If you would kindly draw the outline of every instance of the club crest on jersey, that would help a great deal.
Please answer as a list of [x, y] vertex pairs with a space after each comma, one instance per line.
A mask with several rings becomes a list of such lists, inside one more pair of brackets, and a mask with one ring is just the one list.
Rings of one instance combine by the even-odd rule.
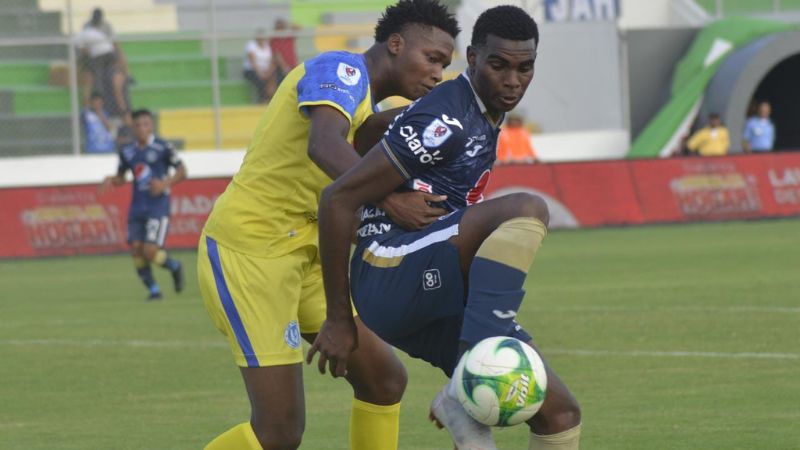
[[337, 75], [340, 80], [345, 84], [349, 86], [354, 86], [360, 81], [361, 73], [359, 69], [351, 66], [343, 62], [340, 62], [337, 71]]
[[437, 118], [432, 121], [426, 128], [423, 133], [423, 143], [426, 148], [434, 148], [438, 147], [442, 144], [453, 134], [451, 129], [441, 120]]

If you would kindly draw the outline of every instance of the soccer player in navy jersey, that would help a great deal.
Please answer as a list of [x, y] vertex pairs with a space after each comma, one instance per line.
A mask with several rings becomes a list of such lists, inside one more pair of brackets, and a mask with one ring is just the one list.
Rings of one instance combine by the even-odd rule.
[[[120, 148], [118, 168], [115, 175], [106, 177], [100, 187], [101, 192], [113, 186], [122, 186], [125, 182], [125, 176], [128, 171], [132, 171], [133, 179], [132, 197], [128, 215], [128, 239], [134, 264], [138, 275], [149, 291], [147, 300], [157, 300], [162, 298], [162, 293], [150, 270], [152, 262], [170, 271], [176, 292], [182, 291], [184, 284], [183, 268], [181, 262], [170, 257], [164, 247], [169, 224], [170, 206], [170, 187], [186, 179], [186, 169], [172, 145], [154, 135], [152, 115], [147, 109], [140, 109], [132, 114], [135, 141]], [[174, 168], [174, 173], [170, 175], [170, 168]]]
[[[319, 351], [319, 368], [323, 373], [327, 364], [334, 376], [344, 375], [350, 353], [359, 343], [350, 307], [350, 295], [363, 322], [386, 342], [441, 369], [450, 377], [462, 353], [481, 340], [493, 336], [511, 336], [533, 344], [530, 335], [514, 320], [524, 295], [523, 282], [546, 233], [549, 216], [545, 202], [535, 195], [515, 194], [481, 202], [495, 159], [496, 142], [504, 115], [518, 104], [532, 79], [539, 37], [536, 23], [521, 8], [500, 5], [483, 13], [476, 22], [467, 55], [469, 68], [455, 80], [443, 83], [426, 96], [409, 106], [394, 122], [381, 141], [358, 164], [323, 191], [319, 210], [320, 244], [328, 317], [306, 359], [310, 363]], [[530, 450], [577, 450], [580, 432], [580, 408], [569, 390], [548, 365], [548, 393], [542, 408], [528, 423], [531, 429]], [[448, 196], [440, 205], [451, 213], [421, 231], [404, 231], [374, 203], [395, 190], [417, 190]], [[455, 387], [449, 382], [432, 402], [431, 417], [449, 430], [458, 449], [495, 449], [490, 429], [471, 418], [455, 397]], [[363, 205], [362, 219], [349, 277], [348, 269], [351, 216]]]

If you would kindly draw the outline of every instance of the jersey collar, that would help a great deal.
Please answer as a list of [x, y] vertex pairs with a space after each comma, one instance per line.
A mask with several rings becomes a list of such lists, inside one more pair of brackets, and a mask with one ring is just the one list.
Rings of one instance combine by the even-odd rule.
[[461, 74], [465, 79], [471, 90], [474, 98], [479, 107], [480, 111], [486, 119], [494, 128], [498, 128], [504, 120], [506, 114], [502, 114], [499, 120], [496, 122], [488, 115], [487, 109], [485, 105], [480, 98], [472, 85], [472, 83], [467, 70], [465, 69]]
[[155, 139], [155, 135], [153, 134], [151, 134], [148, 139], [146, 145], [143, 147], [139, 147], [139, 143], [137, 142], [135, 142], [136, 148], [140, 148], [142, 149], [146, 148], [150, 146], [154, 143]]

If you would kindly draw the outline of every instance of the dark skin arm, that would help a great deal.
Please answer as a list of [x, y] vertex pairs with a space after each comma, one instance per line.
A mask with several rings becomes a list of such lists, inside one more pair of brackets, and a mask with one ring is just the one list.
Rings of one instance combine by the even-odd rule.
[[[309, 137], [308, 155], [313, 162], [332, 179], [336, 179], [358, 163], [360, 157], [346, 140], [351, 124], [344, 115], [333, 107], [322, 105], [311, 107], [309, 115], [311, 122]], [[375, 204], [382, 208], [402, 228], [412, 230], [424, 228], [446, 212], [442, 209], [429, 206], [428, 202], [441, 202], [447, 197], [419, 192], [395, 193], [390, 191], [377, 198]], [[388, 127], [390, 112], [388, 111], [371, 126], [376, 126], [383, 121]], [[374, 145], [382, 134], [381, 132], [372, 144]]]
[[318, 364], [320, 372], [324, 374], [326, 363], [334, 377], [343, 376], [346, 371], [348, 357], [357, 346], [357, 338], [351, 310], [348, 268], [350, 255], [350, 239], [352, 217], [363, 204], [376, 202], [393, 191], [405, 181], [399, 173], [391, 164], [379, 146], [375, 146], [358, 164], [323, 191], [318, 213], [319, 225], [320, 250], [327, 307], [327, 319], [307, 355], [307, 363], [312, 363], [315, 353], [320, 352]]
[[395, 117], [402, 112], [405, 107], [400, 107], [380, 112], [372, 115], [361, 125], [355, 134], [354, 139], [354, 146], [357, 152], [362, 156], [366, 154], [382, 137]]

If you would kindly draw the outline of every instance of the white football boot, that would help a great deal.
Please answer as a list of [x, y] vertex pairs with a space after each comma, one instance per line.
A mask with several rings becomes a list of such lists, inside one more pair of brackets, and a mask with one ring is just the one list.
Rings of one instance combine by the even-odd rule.
[[498, 450], [493, 439], [490, 427], [477, 421], [469, 415], [457, 398], [454, 388], [449, 381], [445, 386], [436, 396], [431, 405], [429, 417], [439, 428], [446, 428], [452, 437], [457, 450]]

